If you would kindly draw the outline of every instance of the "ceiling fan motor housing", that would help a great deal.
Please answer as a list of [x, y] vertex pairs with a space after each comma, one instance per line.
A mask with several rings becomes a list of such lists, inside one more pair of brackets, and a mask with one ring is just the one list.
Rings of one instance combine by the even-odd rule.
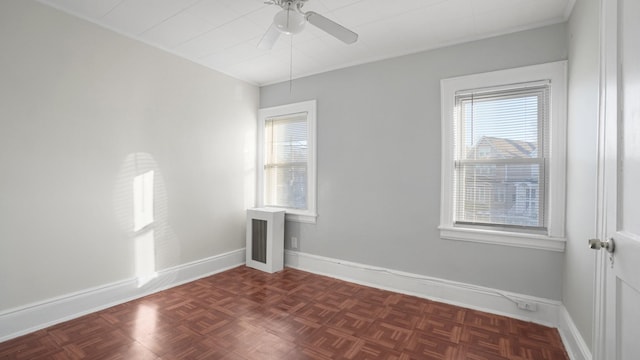
[[277, 13], [274, 17], [273, 23], [279, 31], [287, 35], [290, 35], [300, 33], [304, 29], [306, 22], [305, 16], [298, 11], [290, 8], [284, 9]]

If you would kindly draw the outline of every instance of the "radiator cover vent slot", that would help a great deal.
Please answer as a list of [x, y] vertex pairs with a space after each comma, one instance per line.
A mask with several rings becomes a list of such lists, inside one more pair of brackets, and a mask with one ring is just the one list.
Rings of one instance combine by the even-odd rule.
[[266, 264], [267, 260], [267, 254], [266, 256], [267, 247], [267, 243], [268, 221], [259, 219], [252, 218], [252, 247], [251, 258], [253, 261], [257, 261]]

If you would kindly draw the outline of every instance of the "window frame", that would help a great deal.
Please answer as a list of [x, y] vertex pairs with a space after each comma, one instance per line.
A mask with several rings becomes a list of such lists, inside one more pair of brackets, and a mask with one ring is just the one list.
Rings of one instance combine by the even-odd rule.
[[[440, 236], [444, 239], [486, 243], [563, 252], [565, 247], [565, 212], [566, 202], [565, 198], [566, 178], [566, 146], [567, 98], [566, 61], [555, 62], [450, 78], [441, 80], [441, 122], [442, 130], [441, 197]], [[536, 82], [547, 79], [551, 83], [549, 102], [549, 154], [546, 165], [548, 173], [545, 217], [547, 228], [545, 233], [521, 231], [510, 231], [506, 229], [492, 229], [481, 226], [456, 226], [454, 222], [455, 168], [454, 164], [455, 156], [452, 145], [455, 138], [455, 116], [456, 94], [462, 91], [469, 91], [475, 89], [492, 88], [517, 89], [524, 83]]]
[[257, 150], [257, 181], [256, 202], [258, 207], [265, 207], [265, 179], [264, 175], [265, 169], [265, 127], [267, 119], [305, 112], [307, 113], [307, 137], [308, 150], [307, 171], [307, 210], [282, 207], [277, 208], [285, 210], [285, 214], [286, 220], [305, 223], [315, 223], [317, 216], [316, 200], [317, 194], [317, 143], [316, 100], [310, 100], [301, 102], [259, 109], [258, 112], [258, 124], [257, 135], [258, 139]]

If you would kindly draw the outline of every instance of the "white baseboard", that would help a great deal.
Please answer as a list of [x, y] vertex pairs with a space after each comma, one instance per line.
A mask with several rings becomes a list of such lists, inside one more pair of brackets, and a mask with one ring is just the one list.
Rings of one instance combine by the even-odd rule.
[[[292, 251], [285, 251], [285, 264], [290, 267], [365, 285], [438, 301], [537, 323], [548, 326], [557, 327], [559, 310], [562, 305], [560, 301], [546, 299], [442, 279], [361, 264]], [[520, 300], [535, 304], [537, 311], [522, 310], [517, 307], [515, 300]]]
[[560, 310], [558, 329], [569, 356], [573, 360], [592, 360], [592, 354], [586, 343], [577, 328], [566, 308], [563, 305]]
[[13, 309], [0, 313], [0, 342], [4, 341], [68, 320], [157, 292], [232, 268], [245, 264], [245, 249], [243, 248], [226, 253], [159, 271], [156, 277], [140, 287], [137, 279], [130, 279], [89, 289], [59, 297]]

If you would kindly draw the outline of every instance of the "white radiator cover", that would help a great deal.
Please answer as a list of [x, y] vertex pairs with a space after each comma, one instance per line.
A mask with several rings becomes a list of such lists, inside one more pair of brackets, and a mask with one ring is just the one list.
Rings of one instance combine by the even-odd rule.
[[284, 265], [284, 234], [285, 212], [284, 210], [272, 208], [253, 208], [247, 210], [246, 239], [246, 265], [259, 270], [271, 273], [277, 272], [282, 270]]

